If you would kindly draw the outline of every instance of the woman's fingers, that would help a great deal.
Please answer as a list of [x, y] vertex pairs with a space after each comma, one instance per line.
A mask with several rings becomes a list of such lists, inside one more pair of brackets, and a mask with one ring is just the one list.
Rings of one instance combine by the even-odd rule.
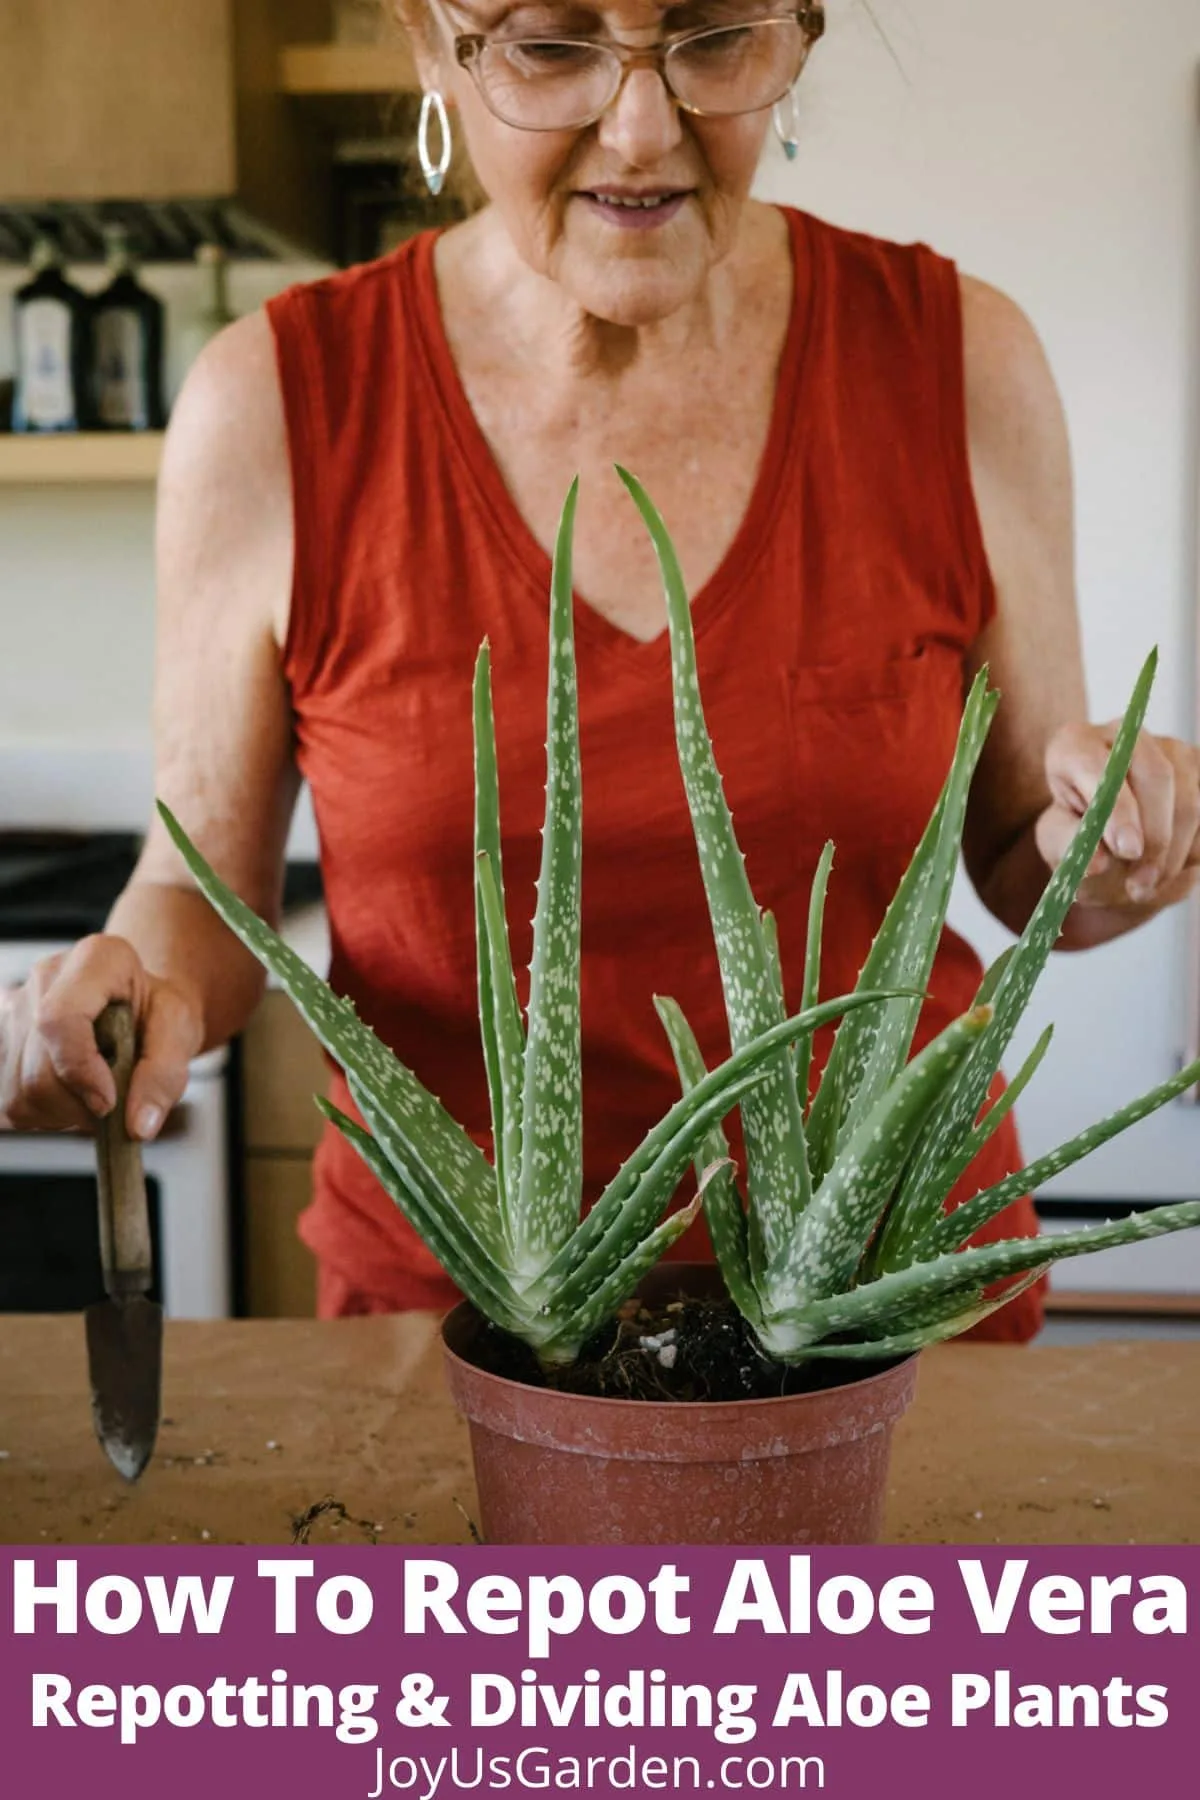
[[19, 1129], [86, 1129], [110, 1112], [116, 1101], [115, 1077], [96, 1045], [95, 1022], [110, 1001], [125, 1000], [133, 1007], [138, 1033], [138, 1058], [131, 1080], [126, 1119], [131, 1135], [152, 1139], [186, 1086], [189, 1061], [202, 1048], [203, 1024], [197, 1007], [175, 985], [149, 976], [129, 942], [103, 934], [82, 941], [69, 952], [39, 962], [23, 988], [7, 995], [0, 1018], [0, 1119]]
[[187, 1084], [190, 1059], [202, 1048], [202, 1029], [191, 1008], [178, 991], [165, 982], [154, 983], [140, 1031], [139, 1056], [131, 1079], [126, 1116], [128, 1134], [145, 1141], [155, 1138], [171, 1108], [179, 1101]]
[[[1056, 732], [1047, 747], [1045, 764], [1047, 778], [1055, 803], [1078, 822], [1097, 791], [1115, 735], [1115, 724], [1096, 726], [1084, 723], [1066, 725]], [[1128, 780], [1123, 785], [1106, 826], [1103, 841], [1113, 855], [1128, 863], [1142, 857], [1144, 846], [1143, 827], [1137, 801]]]
[[[1084, 904], [1107, 906], [1130, 905], [1128, 890], [1128, 867], [1101, 844], [1092, 859], [1078, 894], [1079, 900]], [[1080, 816], [1073, 810], [1055, 803], [1041, 814], [1035, 825], [1035, 839], [1040, 856], [1050, 869], [1057, 868], [1079, 828]]]
[[[1144, 732], [1139, 736], [1126, 778], [1105, 830], [1103, 843], [1118, 862], [1107, 870], [1093, 863], [1088, 879], [1108, 873], [1102, 904], [1145, 903], [1170, 885], [1191, 862], [1200, 860], [1200, 757], [1192, 745]], [[1053, 868], [1061, 858], [1079, 819], [1097, 789], [1118, 725], [1115, 721], [1101, 726], [1071, 725], [1056, 733], [1046, 752], [1046, 773], [1055, 804], [1040, 819], [1037, 836], [1040, 851]], [[1086, 898], [1101, 901], [1101, 895], [1093, 890]], [[1117, 891], [1122, 880], [1126, 886], [1124, 896]]]
[[1172, 762], [1174, 781], [1174, 807], [1171, 837], [1163, 858], [1160, 885], [1172, 883], [1180, 874], [1200, 858], [1200, 753], [1192, 746], [1175, 739], [1159, 739], [1159, 745]]
[[1158, 740], [1143, 732], [1137, 740], [1126, 783], [1133, 793], [1142, 820], [1143, 852], [1128, 872], [1129, 896], [1135, 903], [1147, 901], [1163, 877], [1174, 830], [1176, 787], [1174, 765]]
[[133, 947], [119, 937], [95, 936], [79, 941], [67, 955], [35, 1004], [33, 1022], [37, 1040], [32, 1053], [44, 1052], [63, 1087], [80, 1098], [97, 1117], [105, 1117], [117, 1100], [113, 1074], [96, 1045], [95, 1020], [112, 1000], [127, 1000], [137, 1016], [143, 1008], [149, 981]]
[[6, 1110], [7, 1122], [16, 1130], [34, 1131], [47, 1129], [89, 1131], [95, 1128], [95, 1115], [81, 1099], [61, 1082], [49, 1061], [44, 1057], [30, 1058], [28, 1070], [23, 1076]]

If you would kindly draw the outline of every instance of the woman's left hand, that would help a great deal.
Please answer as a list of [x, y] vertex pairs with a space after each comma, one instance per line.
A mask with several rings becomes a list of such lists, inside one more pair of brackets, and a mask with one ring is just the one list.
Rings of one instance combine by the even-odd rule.
[[[1159, 910], [1191, 895], [1200, 879], [1200, 749], [1181, 740], [1142, 732], [1138, 739], [1130, 768], [1093, 861], [1078, 892], [1076, 905], [1112, 909]], [[1097, 787], [1120, 721], [1100, 725], [1070, 724], [1059, 728], [1046, 747], [1045, 772], [1053, 800], [1036, 821], [1035, 834], [1039, 854], [1052, 870], [1060, 862]]]

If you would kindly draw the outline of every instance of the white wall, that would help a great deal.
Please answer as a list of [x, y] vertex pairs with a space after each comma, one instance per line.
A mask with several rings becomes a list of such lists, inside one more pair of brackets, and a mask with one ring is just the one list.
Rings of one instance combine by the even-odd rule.
[[[153, 576], [153, 490], [149, 484], [108, 487], [35, 489], [0, 485], [0, 747], [75, 744], [148, 747], [152, 660]], [[291, 282], [319, 274], [318, 264], [246, 264], [231, 270], [231, 302], [236, 313], [248, 312]], [[177, 386], [174, 325], [198, 304], [198, 278], [191, 268], [162, 266], [145, 269], [141, 278], [168, 305], [168, 385]], [[13, 362], [9, 297], [25, 276], [0, 264], [0, 375], [11, 374]], [[93, 289], [105, 279], [100, 269], [70, 270], [77, 284]]]
[[[1155, 643], [1163, 660], [1150, 718], [1152, 730], [1192, 737], [1196, 543], [1195, 495], [1200, 427], [1200, 126], [1197, 115], [1200, 15], [1198, 1], [1047, 0], [1025, 7], [985, 0], [873, 0], [889, 51], [860, 0], [828, 0], [829, 30], [802, 79], [803, 146], [792, 166], [775, 150], [764, 166], [759, 191], [879, 235], [925, 240], [1017, 298], [1041, 332], [1063, 393], [1072, 435], [1077, 484], [1080, 597], [1093, 717], [1110, 718], [1126, 701], [1136, 666]], [[1172, 1073], [1185, 1038], [1186, 917], [1180, 908], [1132, 937], [1088, 956], [1054, 958], [1018, 1043], [1028, 1047], [1047, 1020], [1058, 1021], [1054, 1048], [1020, 1110], [1027, 1151], [1038, 1153]], [[1200, 1111], [1175, 1104], [1057, 1183], [1057, 1194], [1180, 1196], [1200, 1194]], [[953, 916], [986, 955], [1008, 940], [968, 892], [959, 892]]]
[[[1044, 0], [1025, 8], [992, 0], [873, 0], [892, 50], [885, 49], [861, 0], [828, 0], [830, 30], [803, 79], [804, 131], [800, 159], [789, 167], [775, 148], [763, 169], [760, 191], [883, 235], [923, 238], [1013, 294], [1036, 320], [1067, 401], [1077, 469], [1081, 598], [1094, 717], [1108, 717], [1124, 704], [1134, 667], [1153, 642], [1163, 653], [1152, 728], [1191, 736], [1200, 316], [1200, 180], [1196, 94], [1200, 25], [1198, 0], [1159, 0], [1140, 8], [1121, 0]], [[145, 743], [150, 672], [150, 496], [144, 492], [40, 495], [0, 488], [0, 745]], [[1106, 950], [1053, 963], [1021, 1044], [1053, 1016], [1059, 1036], [1022, 1113], [1027, 1147], [1035, 1153], [1169, 1074], [1184, 1039], [1184, 917], [1179, 913]], [[1200, 1190], [1200, 1112], [1176, 1105], [1059, 1183], [1060, 1193], [1190, 1195]], [[987, 954], [1003, 937], [966, 894], [954, 915]], [[246, 270], [236, 302], [247, 307], [264, 272]]]

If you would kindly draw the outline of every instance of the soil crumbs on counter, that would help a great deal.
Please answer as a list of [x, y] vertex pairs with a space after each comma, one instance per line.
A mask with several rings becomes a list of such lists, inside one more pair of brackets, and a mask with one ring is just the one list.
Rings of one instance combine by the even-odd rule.
[[[862, 1378], [867, 1371], [860, 1364], [821, 1359], [794, 1368], [764, 1356], [742, 1314], [728, 1298], [682, 1297], [648, 1306], [636, 1300], [626, 1303], [615, 1321], [586, 1343], [576, 1363], [560, 1370], [544, 1371], [528, 1346], [481, 1319], [469, 1348], [470, 1361], [486, 1372], [532, 1386], [600, 1398], [658, 1402], [720, 1402], [771, 1398], [819, 1390]], [[890, 1364], [870, 1365], [873, 1374]]]

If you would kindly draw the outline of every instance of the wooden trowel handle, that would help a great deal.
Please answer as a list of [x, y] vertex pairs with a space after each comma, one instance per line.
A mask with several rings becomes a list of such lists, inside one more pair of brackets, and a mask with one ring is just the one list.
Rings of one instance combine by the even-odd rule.
[[130, 1083], [137, 1053], [136, 1028], [132, 1007], [126, 1002], [111, 1002], [94, 1024], [98, 1048], [114, 1072], [117, 1102], [97, 1130], [97, 1161], [101, 1253], [106, 1293], [115, 1299], [148, 1292], [153, 1282], [153, 1262], [149, 1220], [140, 1144], [127, 1133], [126, 1114]]

